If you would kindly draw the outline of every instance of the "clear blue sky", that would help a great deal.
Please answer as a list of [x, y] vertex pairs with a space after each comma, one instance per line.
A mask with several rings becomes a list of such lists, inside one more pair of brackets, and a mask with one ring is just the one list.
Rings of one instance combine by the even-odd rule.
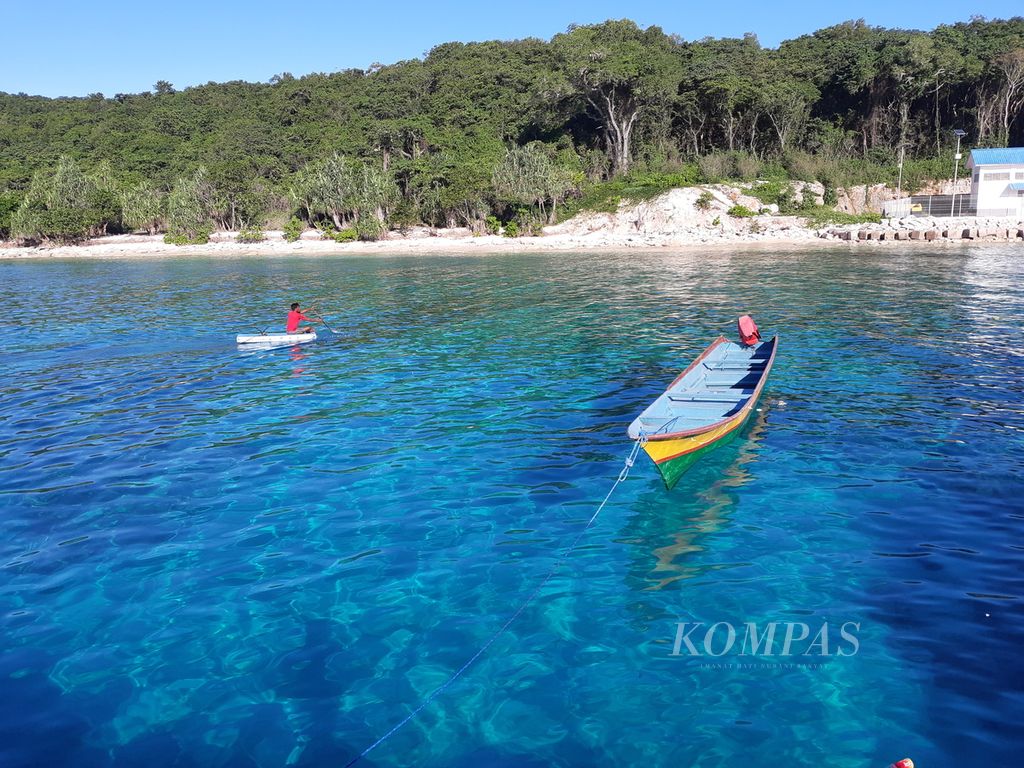
[[52, 96], [144, 91], [162, 78], [180, 88], [213, 80], [265, 81], [284, 70], [297, 76], [419, 57], [441, 42], [536, 37], [548, 39], [572, 23], [592, 23], [611, 18], [631, 18], [643, 26], [655, 24], [688, 40], [756, 33], [765, 47], [850, 18], [863, 17], [870, 25], [930, 29], [939, 24], [967, 20], [973, 14], [999, 19], [1024, 14], [1022, 0], [979, 0], [955, 2], [948, 0], [862, 0], [857, 4], [779, 0], [678, 0], [615, 2], [608, 0], [569, 1], [549, 0], [428, 2], [403, 0], [358, 2], [313, 0], [269, 3], [241, 0], [183, 0], [157, 3], [123, 0], [7, 2], [2, 13], [3, 34], [0, 49], [0, 90]]

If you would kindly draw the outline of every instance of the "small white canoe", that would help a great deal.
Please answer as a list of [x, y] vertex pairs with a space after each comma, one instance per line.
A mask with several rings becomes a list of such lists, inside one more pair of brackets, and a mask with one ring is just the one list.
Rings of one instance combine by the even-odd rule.
[[317, 339], [316, 332], [311, 333], [295, 334], [280, 333], [276, 334], [270, 334], [236, 335], [236, 344], [282, 345], [297, 344], [311, 342]]

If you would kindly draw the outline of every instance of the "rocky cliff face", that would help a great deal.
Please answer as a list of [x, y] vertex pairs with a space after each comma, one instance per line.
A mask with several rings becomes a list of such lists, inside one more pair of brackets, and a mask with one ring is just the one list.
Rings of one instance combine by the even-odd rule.
[[[845, 189], [841, 188], [837, 190], [837, 210], [851, 214], [882, 213], [884, 202], [897, 199], [897, 191], [881, 183], [872, 185], [859, 185]], [[951, 180], [929, 182], [913, 192], [902, 190], [903, 198], [912, 195], [948, 195], [953, 193], [954, 185]], [[971, 190], [971, 178], [960, 178], [955, 186], [956, 194], [969, 195]]]
[[[699, 187], [673, 189], [651, 200], [638, 203], [622, 203], [616, 213], [584, 213], [560, 224], [544, 228], [544, 235], [562, 239], [569, 238], [585, 243], [589, 241], [628, 244], [704, 243], [722, 240], [801, 239], [814, 237], [816, 233], [803, 227], [797, 217], [771, 215], [743, 218], [730, 216], [727, 211], [737, 204], [755, 212], [767, 209], [773, 214], [777, 212], [777, 205], [766, 206], [740, 188], [723, 185], [708, 185]], [[706, 209], [697, 208], [697, 201], [705, 191], [712, 197]]]
[[[737, 188], [720, 185], [710, 185], [705, 187], [679, 188], [673, 189], [651, 200], [638, 203], [623, 202], [615, 214], [603, 213], [582, 214], [560, 224], [543, 228], [545, 234], [582, 236], [597, 232], [615, 236], [622, 236], [672, 233], [714, 228], [730, 234], [745, 228], [746, 220], [728, 216], [727, 211], [735, 205], [741, 205], [755, 212], [763, 207], [760, 201], [745, 194]], [[712, 198], [706, 211], [699, 209], [695, 203], [705, 191], [710, 193]]]
[[837, 200], [836, 209], [842, 212], [852, 214], [881, 213], [885, 201], [896, 199], [896, 191], [891, 189], [885, 184], [876, 184], [874, 185], [861, 185], [837, 189]]

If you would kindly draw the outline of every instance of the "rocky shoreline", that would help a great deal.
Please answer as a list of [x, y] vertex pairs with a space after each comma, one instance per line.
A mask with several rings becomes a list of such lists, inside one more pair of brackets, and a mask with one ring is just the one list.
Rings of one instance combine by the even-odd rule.
[[855, 242], [874, 241], [911, 241], [922, 242], [945, 241], [988, 241], [1001, 242], [1024, 241], [1024, 222], [1013, 218], [962, 217], [957, 218], [907, 217], [909, 218], [885, 220], [881, 224], [859, 225], [826, 228], [819, 233], [821, 237]]
[[[26, 247], [0, 243], [0, 258], [94, 257], [99, 258], [192, 255], [242, 255], [431, 253], [448, 254], [627, 249], [704, 248], [715, 246], [832, 244], [848, 246], [862, 243], [901, 242], [1024, 242], [1024, 220], [977, 218], [936, 219], [928, 216], [889, 220], [876, 224], [812, 226], [801, 216], [779, 215], [740, 188], [723, 185], [708, 186], [673, 189], [649, 201], [621, 204], [615, 213], [585, 213], [556, 225], [545, 227], [540, 236], [513, 238], [476, 234], [466, 228], [436, 229], [418, 227], [390, 233], [380, 241], [337, 243], [315, 230], [307, 230], [297, 242], [287, 242], [280, 231], [266, 232], [262, 243], [239, 243], [234, 232], [215, 232], [208, 244], [180, 246], [165, 244], [161, 235], [115, 235], [91, 240], [80, 244], [52, 247]], [[753, 216], [734, 216], [737, 207], [766, 212]]]

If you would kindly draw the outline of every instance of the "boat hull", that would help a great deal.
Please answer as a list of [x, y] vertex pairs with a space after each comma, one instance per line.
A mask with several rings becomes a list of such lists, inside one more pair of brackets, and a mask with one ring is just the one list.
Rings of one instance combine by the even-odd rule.
[[316, 332], [311, 333], [297, 334], [261, 334], [243, 335], [241, 334], [236, 336], [236, 343], [240, 345], [287, 345], [305, 343], [311, 342], [317, 339]]
[[736, 434], [740, 432], [750, 413], [749, 412], [727, 428], [720, 428], [704, 434], [686, 438], [649, 442], [643, 446], [646, 453], [654, 462], [667, 488], [671, 489], [688, 470], [700, 459], [713, 450], [730, 442]]
[[774, 360], [778, 337], [758, 344], [742, 347], [719, 337], [629, 426], [630, 437], [641, 440], [644, 450], [656, 465], [667, 487], [671, 489], [686, 471], [704, 455], [736, 435], [756, 407]]

